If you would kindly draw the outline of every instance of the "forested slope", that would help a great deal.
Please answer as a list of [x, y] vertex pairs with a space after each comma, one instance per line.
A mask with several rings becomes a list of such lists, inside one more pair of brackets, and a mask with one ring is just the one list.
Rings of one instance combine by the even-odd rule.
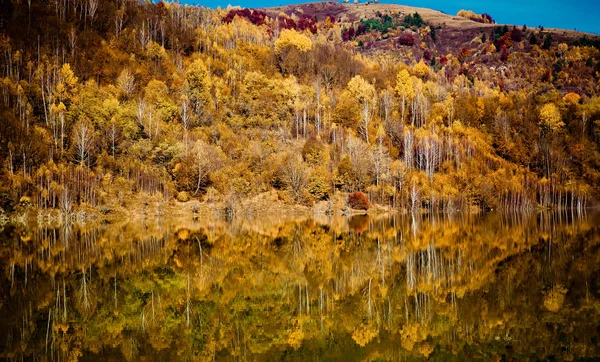
[[0, 206], [7, 212], [29, 205], [41, 208], [57, 208], [68, 213], [83, 205], [106, 212], [128, 206], [133, 196], [143, 194], [168, 203], [193, 199], [212, 202], [238, 200], [275, 189], [281, 202], [309, 205], [357, 190], [367, 194], [371, 202], [404, 210], [454, 210], [475, 207], [483, 209], [579, 208], [598, 197], [600, 181], [600, 86], [600, 41], [595, 37], [538, 28], [495, 26], [491, 17], [462, 12], [480, 23], [465, 28], [385, 5], [359, 19], [353, 5], [324, 3], [265, 10], [231, 9], [217, 10], [163, 3], [153, 4], [132, 1], [78, 0], [15, 2], [1, 0], [0, 5], [0, 162]]

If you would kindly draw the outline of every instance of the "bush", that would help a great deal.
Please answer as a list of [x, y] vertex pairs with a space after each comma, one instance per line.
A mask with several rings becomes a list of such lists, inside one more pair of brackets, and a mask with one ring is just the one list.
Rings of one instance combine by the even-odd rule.
[[348, 201], [349, 205], [352, 209], [363, 210], [368, 210], [369, 208], [369, 202], [367, 197], [364, 193], [360, 192], [355, 192], [351, 194], [350, 194], [348, 198]]
[[188, 193], [189, 192], [183, 191], [179, 192], [178, 192], [176, 196], [176, 199], [181, 202], [185, 202], [189, 201], [190, 197]]
[[353, 40], [356, 35], [356, 33], [354, 27], [350, 27], [349, 29], [343, 30], [342, 34], [342, 38], [344, 41], [348, 41]]
[[549, 50], [552, 45], [552, 36], [551, 34], [547, 34], [545, 38], [544, 42], [542, 45], [542, 49], [547, 50]]
[[327, 199], [329, 197], [331, 190], [331, 175], [323, 165], [314, 169], [311, 173], [308, 183], [308, 192], [318, 201]]
[[308, 163], [314, 165], [322, 165], [326, 160], [327, 154], [326, 149], [323, 143], [318, 139], [314, 137], [309, 137], [305, 143], [301, 152], [304, 160]]
[[221, 20], [225, 23], [231, 23], [236, 16], [247, 19], [250, 22], [255, 25], [260, 26], [264, 24], [266, 20], [267, 16], [266, 12], [259, 10], [254, 10], [246, 8], [242, 9], [236, 9], [230, 10], [226, 16]]
[[511, 33], [511, 37], [512, 41], [517, 43], [522, 41], [523, 36], [522, 31], [516, 28], [513, 28], [512, 32]]
[[494, 24], [495, 22], [491, 16], [489, 14], [485, 13], [481, 14], [477, 14], [470, 10], [460, 10], [457, 14], [457, 16], [466, 18], [476, 22], [488, 24]]
[[406, 33], [403, 33], [398, 37], [397, 42], [399, 46], [413, 46], [415, 42], [415, 37], [410, 34]]
[[406, 15], [403, 21], [403, 25], [406, 27], [410, 27], [415, 26], [419, 28], [420, 27], [424, 25], [424, 22], [422, 18], [418, 12], [416, 12], [413, 14]]

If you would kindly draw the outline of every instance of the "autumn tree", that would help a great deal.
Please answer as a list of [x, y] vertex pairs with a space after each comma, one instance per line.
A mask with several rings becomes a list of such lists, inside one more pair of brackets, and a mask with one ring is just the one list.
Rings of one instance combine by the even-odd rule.
[[312, 42], [309, 37], [292, 29], [283, 29], [279, 35], [279, 37], [275, 42], [275, 53], [278, 58], [278, 65], [283, 75], [289, 74], [287, 73], [298, 74], [299, 70], [304, 68], [307, 64], [303, 64], [306, 54], [312, 47]]
[[310, 174], [308, 169], [304, 163], [297, 156], [292, 154], [293, 155], [287, 155], [284, 159], [280, 169], [284, 182], [292, 193], [295, 201], [300, 202], [303, 196], [303, 192], [309, 179]]
[[369, 202], [367, 197], [364, 193], [360, 192], [354, 192], [348, 196], [348, 204], [352, 209], [363, 210], [368, 210], [369, 208]]
[[203, 120], [210, 112], [212, 98], [210, 92], [210, 79], [207, 67], [201, 59], [195, 59], [189, 66], [186, 71], [186, 79], [189, 95], [184, 95], [189, 98], [195, 116]]
[[219, 169], [222, 165], [222, 155], [216, 147], [208, 144], [202, 140], [198, 140], [194, 145], [193, 150], [194, 163], [197, 174], [197, 181], [195, 190], [195, 194], [197, 194], [207, 185], [209, 180], [208, 178], [210, 173]]
[[87, 117], [83, 116], [77, 120], [72, 132], [71, 139], [74, 148], [75, 160], [82, 166], [86, 160], [88, 164], [89, 167], [90, 153], [92, 152], [95, 140], [95, 132], [93, 126]]
[[401, 121], [404, 122], [405, 118], [405, 111], [408, 103], [412, 101], [415, 96], [415, 92], [413, 86], [413, 80], [410, 75], [406, 69], [402, 69], [397, 76], [395, 89], [400, 98], [401, 102]]
[[540, 120], [538, 124], [542, 129], [545, 132], [553, 133], [560, 132], [565, 125], [562, 120], [559, 108], [553, 103], [546, 103], [540, 110]]
[[369, 143], [369, 128], [372, 117], [372, 109], [376, 101], [377, 93], [373, 85], [368, 82], [358, 74], [350, 80], [347, 86], [348, 91], [349, 91], [361, 106], [362, 110], [361, 117], [361, 129], [367, 143]]
[[541, 146], [544, 158], [544, 167], [546, 171], [546, 176], [549, 178], [552, 173], [551, 154], [552, 154], [551, 143], [555, 134], [559, 133], [565, 125], [562, 119], [559, 108], [553, 103], [548, 103], [540, 108], [539, 124], [542, 131]]
[[117, 80], [117, 84], [119, 87], [127, 97], [131, 97], [135, 89], [135, 78], [131, 71], [127, 68], [122, 70]]

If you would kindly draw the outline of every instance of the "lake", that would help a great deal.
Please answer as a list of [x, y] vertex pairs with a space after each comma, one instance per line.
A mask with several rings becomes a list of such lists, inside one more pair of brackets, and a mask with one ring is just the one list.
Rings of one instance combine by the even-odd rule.
[[350, 361], [457, 360], [590, 359], [600, 357], [600, 214], [591, 212], [581, 214], [559, 213], [412, 216], [408, 215], [305, 218], [282, 220], [265, 219], [203, 220], [145, 220], [106, 225], [5, 226], [0, 235], [0, 358], [16, 360], [63, 361], [203, 360], [230, 361]]

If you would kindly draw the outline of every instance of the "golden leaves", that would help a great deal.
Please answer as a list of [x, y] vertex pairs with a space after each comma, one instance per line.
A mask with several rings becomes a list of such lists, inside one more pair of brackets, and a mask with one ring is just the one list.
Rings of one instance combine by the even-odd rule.
[[579, 94], [573, 92], [569, 92], [571, 93], [568, 93], [562, 98], [563, 100], [564, 101], [571, 104], [577, 104], [580, 100], [581, 98]]
[[553, 132], [557, 132], [561, 130], [566, 124], [562, 121], [560, 112], [557, 106], [553, 103], [547, 103], [541, 108], [540, 113], [540, 120], [538, 124], [545, 130]]
[[425, 79], [429, 73], [429, 66], [422, 61], [420, 61], [414, 68], [414, 69], [416, 76], [422, 79]]
[[376, 97], [376, 91], [373, 85], [359, 75], [352, 78], [348, 83], [347, 88], [350, 93], [362, 103], [365, 102], [372, 102]]
[[559, 311], [562, 307], [564, 303], [565, 297], [566, 292], [567, 294], [567, 289], [561, 285], [557, 284], [551, 289], [545, 293], [544, 300], [544, 307], [548, 310], [555, 313]]
[[364, 323], [355, 328], [352, 334], [352, 337], [355, 342], [362, 347], [366, 346], [369, 343], [378, 335], [377, 329], [371, 324]]
[[289, 48], [294, 48], [301, 52], [308, 52], [312, 47], [312, 42], [310, 38], [303, 34], [296, 31], [292, 29], [285, 29], [281, 31], [279, 38], [275, 42], [275, 53], [279, 55]]

